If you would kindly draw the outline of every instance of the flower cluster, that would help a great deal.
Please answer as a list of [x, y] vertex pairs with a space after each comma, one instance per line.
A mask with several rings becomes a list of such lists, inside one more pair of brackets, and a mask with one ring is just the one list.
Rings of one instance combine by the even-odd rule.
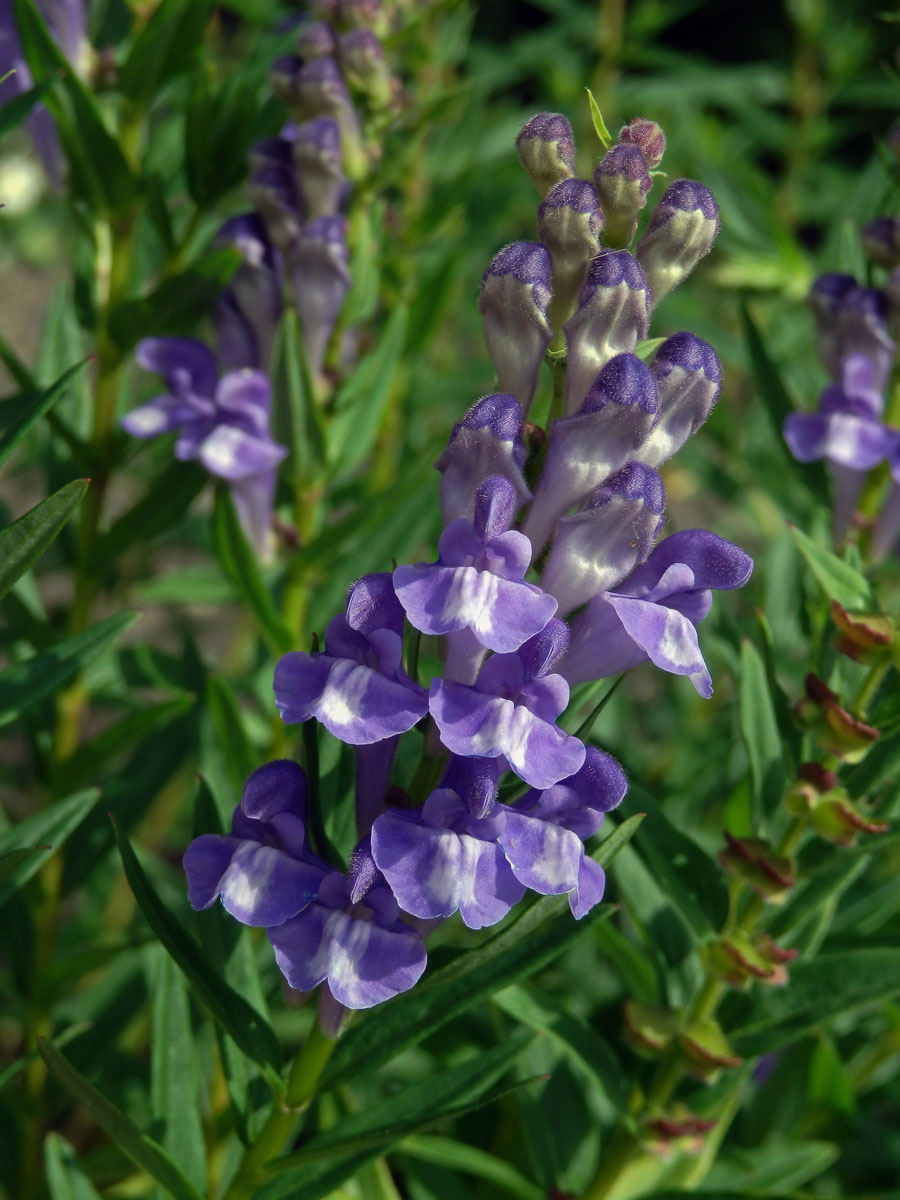
[[884, 217], [870, 222], [863, 228], [863, 246], [874, 265], [890, 271], [882, 288], [861, 286], [852, 275], [831, 273], [818, 278], [810, 291], [810, 303], [816, 319], [820, 355], [832, 379], [822, 393], [816, 413], [794, 412], [786, 419], [783, 432], [790, 451], [800, 462], [827, 461], [833, 479], [835, 540], [842, 541], [848, 534], [869, 470], [886, 462], [893, 482], [871, 532], [869, 551], [877, 559], [894, 547], [900, 534], [900, 431], [885, 419], [890, 382], [896, 353], [895, 331], [897, 306], [900, 302], [900, 225], [898, 219]]
[[252, 150], [249, 190], [255, 211], [228, 219], [217, 235], [217, 245], [238, 250], [242, 261], [214, 311], [217, 359], [224, 372], [219, 380], [217, 364], [203, 343], [181, 339], [154, 339], [138, 344], [138, 364], [163, 376], [169, 392], [126, 416], [123, 425], [132, 436], [149, 437], [178, 430], [177, 457], [199, 459], [208, 471], [228, 482], [245, 532], [262, 558], [267, 556], [277, 464], [288, 452], [270, 438], [270, 372], [275, 335], [287, 306], [297, 313], [309, 375], [320, 391], [327, 352], [350, 281], [346, 215], [354, 182], [366, 176], [372, 152], [362, 137], [363, 124], [351, 94], [372, 113], [392, 104], [400, 84], [389, 71], [376, 29], [384, 34], [385, 12], [381, 7], [347, 0], [327, 7], [329, 20], [307, 20], [297, 30], [298, 54], [278, 58], [269, 75], [274, 92], [286, 103], [291, 117], [278, 136], [258, 143]]
[[[199, 838], [185, 856], [193, 904], [203, 907], [219, 895], [237, 919], [265, 926], [288, 982], [306, 989], [323, 980], [341, 1005], [363, 1008], [413, 984], [425, 965], [420, 926], [456, 913], [473, 930], [499, 922], [527, 891], [567, 896], [575, 918], [582, 918], [603, 896], [604, 874], [584, 846], [627, 789], [623, 771], [610, 756], [561, 727], [572, 684], [617, 674], [647, 660], [669, 672], [687, 675], [703, 697], [713, 691], [695, 629], [711, 609], [712, 590], [737, 588], [747, 580], [753, 563], [743, 551], [706, 530], [686, 530], [661, 539], [666, 494], [658, 469], [705, 420], [719, 391], [720, 367], [713, 349], [690, 332], [664, 340], [649, 365], [634, 352], [647, 332], [654, 282], [664, 294], [709, 247], [717, 225], [715, 202], [703, 186], [682, 180], [667, 188], [634, 255], [600, 242], [604, 222], [614, 222], [618, 242], [630, 236], [646, 196], [647, 161], [658, 162], [663, 135], [652, 122], [633, 122], [598, 166], [595, 184], [574, 178], [572, 132], [563, 116], [545, 113], [526, 124], [518, 143], [523, 162], [547, 193], [537, 218], [541, 241], [507, 246], [484, 274], [481, 297], [487, 340], [502, 391], [479, 400], [453, 430], [438, 463], [444, 524], [436, 559], [366, 576], [351, 587], [345, 611], [330, 620], [321, 650], [288, 652], [274, 669], [275, 704], [287, 725], [314, 719], [357, 752], [357, 844], [345, 877], [309, 855], [296, 796], [303, 790], [296, 767], [272, 763], [250, 778], [230, 838]], [[564, 386], [544, 439], [524, 421], [558, 323], [568, 351]], [[434, 639], [442, 669], [426, 684], [404, 667], [404, 634]], [[391, 780], [399, 738], [415, 728], [422, 734], [422, 767], [405, 793]], [[257, 801], [264, 777], [267, 808]], [[516, 778], [499, 791], [506, 771]]]

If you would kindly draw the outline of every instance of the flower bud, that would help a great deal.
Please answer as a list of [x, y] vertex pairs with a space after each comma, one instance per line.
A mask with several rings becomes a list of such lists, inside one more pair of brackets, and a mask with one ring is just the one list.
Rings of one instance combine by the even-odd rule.
[[702, 184], [683, 179], [675, 182], [666, 189], [653, 212], [648, 226], [636, 249], [636, 257], [644, 272], [656, 305], [692, 272], [700, 259], [711, 249], [719, 230], [718, 206], [711, 192]]
[[840, 786], [834, 773], [826, 770], [817, 763], [805, 763], [800, 768], [797, 781], [786, 795], [786, 807], [792, 815], [809, 817], [820, 836], [839, 845], [846, 846], [854, 844], [859, 833], [883, 833], [889, 828], [886, 823], [872, 820], [853, 803], [845, 789]]
[[[875, 415], [879, 415], [883, 406], [883, 395], [890, 379], [896, 346], [888, 331], [888, 307], [885, 295], [880, 289], [856, 287], [847, 291], [836, 312], [835, 323], [836, 352], [839, 368], [851, 356], [861, 356], [869, 362], [867, 391], [874, 399]], [[841, 370], [834, 372], [840, 377]]]
[[708, 970], [719, 979], [733, 987], [742, 987], [752, 980], [757, 979], [772, 986], [783, 986], [787, 981], [786, 963], [797, 957], [797, 950], [783, 950], [767, 935], [752, 936], [739, 932], [722, 937], [706, 947], [705, 957]]
[[764, 898], [775, 903], [782, 903], [788, 890], [796, 881], [795, 866], [790, 858], [775, 853], [768, 841], [754, 837], [737, 838], [725, 831], [728, 848], [719, 854], [718, 861], [728, 872], [745, 882]]
[[539, 369], [543, 355], [554, 334], [546, 313], [552, 296], [550, 254], [544, 246], [535, 242], [518, 242], [507, 246], [495, 256], [483, 277], [479, 301], [479, 310], [483, 316], [485, 337], [500, 389], [516, 396], [526, 416], [536, 389]]
[[653, 374], [645, 363], [632, 354], [620, 354], [611, 359], [597, 376], [578, 413], [553, 422], [543, 470], [522, 531], [531, 539], [535, 558], [549, 538], [558, 519], [568, 509], [583, 502], [592, 491], [633, 457], [657, 418], [659, 403]]
[[296, 169], [299, 189], [309, 218], [336, 214], [345, 180], [341, 167], [341, 142], [339, 125], [333, 117], [321, 117], [297, 126], [292, 148], [293, 163]]
[[565, 410], [569, 415], [579, 410], [591, 385], [604, 365], [616, 354], [633, 351], [638, 341], [647, 336], [650, 308], [650, 293], [644, 274], [633, 257], [625, 250], [601, 253], [591, 262], [586, 281], [579, 294], [579, 307], [563, 328], [567, 346]]
[[605, 218], [605, 236], [608, 245], [619, 248], [629, 245], [636, 231], [639, 215], [646, 203], [646, 199], [652, 183], [644, 155], [638, 146], [626, 143], [615, 146], [601, 160], [594, 174], [594, 184]]
[[805, 680], [806, 696], [795, 705], [794, 712], [801, 725], [806, 728], [824, 751], [836, 754], [850, 764], [860, 761], [880, 735], [879, 730], [856, 719], [840, 705], [838, 698], [814, 673], [808, 673]]
[[900, 224], [896, 218], [884, 216], [871, 220], [863, 226], [861, 235], [864, 252], [870, 261], [889, 270], [900, 265]]
[[525, 448], [522, 442], [522, 410], [516, 398], [507, 394], [497, 394], [483, 398], [470, 408], [461, 422], [454, 426], [446, 447], [435, 465], [441, 473], [440, 500], [444, 524], [460, 518], [473, 520], [476, 494], [483, 481], [492, 475], [501, 475], [509, 481], [515, 490], [517, 506], [524, 504], [531, 496], [522, 472], [525, 456]]
[[516, 143], [521, 164], [534, 181], [542, 197], [556, 183], [574, 176], [574, 139], [570, 123], [564, 115], [556, 113], [541, 113], [530, 119], [521, 130]]
[[832, 600], [830, 608], [832, 618], [840, 633], [835, 645], [838, 651], [859, 662], [869, 665], [889, 658], [896, 633], [895, 624], [889, 616], [882, 614], [849, 614], [837, 600]]
[[216, 245], [237, 247], [244, 261], [231, 279], [217, 306], [214, 316], [219, 360], [228, 371], [250, 366], [267, 371], [270, 365], [272, 342], [283, 309], [281, 269], [261, 218], [256, 214], [234, 217], [225, 223], [216, 238]]
[[370, 29], [358, 28], [342, 36], [340, 40], [340, 60], [348, 83], [367, 96], [373, 108], [383, 108], [389, 105], [393, 95], [393, 81], [381, 44], [376, 36]]
[[[265, 223], [269, 237], [276, 247], [283, 252], [292, 244], [298, 235], [303, 221], [303, 207], [292, 157], [292, 144], [288, 137], [282, 136], [264, 140], [253, 147], [250, 160], [252, 170], [248, 191], [253, 204]], [[293, 132], [289, 126], [284, 132]]]
[[558, 613], [563, 616], [584, 604], [599, 593], [613, 588], [648, 556], [662, 524], [665, 496], [662, 480], [655, 471], [638, 462], [630, 462], [594, 491], [584, 509], [560, 519], [552, 550], [541, 578], [541, 589], [558, 599]]
[[672, 1043], [678, 1030], [678, 1014], [668, 1008], [641, 1003], [629, 998], [625, 1003], [623, 1011], [627, 1037], [633, 1049], [643, 1057], [656, 1057], [665, 1052]]
[[305, 61], [321, 58], [334, 58], [337, 48], [337, 41], [330, 25], [324, 21], [315, 21], [302, 25], [298, 32], [297, 39], [297, 47], [299, 56]]
[[600, 234], [603, 228], [603, 217], [592, 185], [587, 180], [567, 179], [553, 186], [538, 209], [538, 236], [541, 243], [549, 250], [552, 262], [553, 297], [549, 310], [550, 321], [555, 328], [560, 328], [574, 310], [580, 290], [585, 280], [590, 262], [600, 251]]
[[719, 394], [721, 375], [721, 365], [715, 352], [709, 344], [689, 332], [681, 332], [667, 339], [658, 349], [652, 367], [659, 395], [659, 419], [639, 448], [640, 461], [657, 468], [670, 459], [706, 420]]
[[659, 166], [666, 148], [666, 140], [664, 132], [656, 122], [645, 118], [635, 117], [619, 131], [618, 143], [635, 145], [642, 151], [648, 168], [652, 170]]
[[828, 273], [820, 276], [814, 281], [808, 296], [808, 302], [814, 314], [817, 330], [819, 355], [831, 374], [836, 377], [840, 374], [840, 364], [841, 352], [837, 338], [837, 316], [846, 297], [857, 285], [855, 278], [850, 274]]
[[717, 1077], [721, 1069], [739, 1067], [743, 1060], [734, 1054], [718, 1023], [711, 1018], [703, 1018], [692, 1023], [690, 1027], [679, 1032], [678, 1039], [687, 1071], [697, 1078], [711, 1082]]
[[367, 29], [373, 31], [379, 38], [383, 37], [390, 31], [389, 22], [389, 17], [382, 0], [340, 0], [340, 18], [343, 24], [351, 29]]
[[351, 282], [347, 267], [346, 224], [342, 217], [324, 216], [312, 220], [305, 226], [290, 251], [287, 264], [291, 277], [295, 304], [302, 328], [304, 345], [311, 372], [315, 378], [321, 373], [326, 349], [342, 303]]
[[359, 123], [337, 61], [332, 58], [318, 58], [303, 64], [296, 58], [283, 58], [276, 61], [269, 75], [273, 89], [286, 104], [294, 120], [300, 123], [321, 116], [332, 116], [340, 126], [342, 157], [345, 172], [350, 179], [359, 179], [365, 174], [366, 162], [361, 142]]

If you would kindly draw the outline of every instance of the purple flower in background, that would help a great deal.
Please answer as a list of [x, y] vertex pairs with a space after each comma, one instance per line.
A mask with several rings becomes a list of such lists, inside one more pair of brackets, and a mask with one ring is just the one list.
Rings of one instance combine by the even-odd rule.
[[426, 967], [426, 951], [418, 933], [401, 922], [397, 902], [386, 887], [376, 884], [359, 897], [348, 878], [335, 870], [323, 878], [316, 899], [295, 916], [266, 931], [280, 969], [291, 986], [307, 992], [325, 981], [336, 1001], [350, 1009], [365, 1009], [378, 1004], [414, 986]]
[[297, 172], [298, 188], [309, 219], [337, 214], [345, 184], [341, 163], [340, 129], [333, 117], [320, 117], [295, 127], [292, 148], [293, 162]]
[[282, 253], [286, 253], [298, 236], [306, 216], [293, 157], [297, 126], [288, 123], [278, 136], [263, 140], [253, 147], [250, 160], [252, 172], [249, 183], [249, 194], [264, 223], [271, 241]]
[[712, 694], [711, 680], [699, 647], [695, 626], [707, 616], [712, 602], [711, 589], [728, 590], [743, 586], [752, 571], [752, 559], [738, 547], [703, 529], [681, 531], [663, 540], [616, 592], [604, 592], [594, 597], [573, 624], [570, 645], [557, 670], [572, 684], [616, 674], [649, 659], [658, 667], [673, 674], [688, 675], [699, 694], [707, 698]]
[[506, 247], [496, 255], [483, 276], [478, 309], [483, 314], [485, 339], [501, 391], [513, 393], [527, 414], [536, 389], [539, 368], [545, 351], [554, 335], [546, 313], [553, 296], [551, 255], [539, 242], [517, 242]]
[[348, 252], [345, 220], [338, 216], [321, 216], [308, 222], [286, 252], [286, 264], [301, 325], [304, 345], [309, 365], [314, 377], [321, 373], [326, 350], [342, 303], [352, 281], [347, 268]]
[[247, 369], [225, 373], [220, 379], [213, 353], [200, 341], [175, 338], [149, 338], [137, 344], [136, 359], [144, 369], [161, 374], [169, 391], [125, 415], [121, 424], [130, 435], [144, 439], [176, 431], [175, 455], [182, 460], [197, 459], [212, 474], [228, 482], [242, 526], [259, 553], [265, 555], [270, 530], [277, 466], [288, 451], [273, 441], [269, 431], [271, 396], [268, 379], [259, 371]]
[[623, 771], [614, 758], [589, 745], [583, 766], [574, 775], [539, 793], [531, 792], [506, 811], [506, 821], [498, 839], [517, 879], [532, 890], [542, 894], [568, 894], [571, 912], [579, 920], [602, 899], [606, 876], [599, 864], [585, 854], [583, 842], [598, 831], [606, 813], [621, 802], [627, 786]]
[[266, 927], [279, 924], [298, 913], [316, 897], [327, 868], [307, 851], [305, 829], [306, 799], [306, 779], [299, 765], [287, 760], [275, 760], [255, 771], [245, 783], [239, 806], [234, 810], [230, 835], [204, 834], [192, 841], [182, 860], [188, 881], [188, 898], [193, 908], [200, 910], [210, 907], [218, 896], [230, 914], [246, 925]]
[[283, 308], [282, 291], [283, 287], [280, 261], [267, 236], [264, 223], [258, 215], [253, 213], [232, 218], [223, 225], [216, 238], [217, 245], [236, 247], [242, 255], [243, 261], [219, 301], [214, 316], [219, 361], [229, 370], [251, 367], [267, 371], [270, 365], [273, 339]]
[[394, 593], [389, 573], [365, 576], [351, 590], [345, 614], [334, 617], [325, 631], [325, 652], [291, 652], [283, 656], [275, 667], [274, 688], [276, 704], [286, 724], [301, 723], [315, 716], [337, 739], [359, 746], [384, 740], [410, 729], [428, 711], [425, 691], [411, 680], [401, 668], [403, 610]]
[[441, 512], [446, 525], [459, 518], [473, 519], [475, 495], [482, 482], [490, 475], [503, 475], [515, 489], [517, 507], [523, 505], [531, 496], [522, 472], [526, 454], [522, 438], [522, 409], [513, 395], [495, 394], [482, 399], [469, 409], [462, 421], [453, 427], [447, 445], [435, 465], [442, 474], [440, 493]]
[[448, 786], [431, 793], [421, 810], [414, 812], [390, 809], [376, 820], [372, 835], [373, 856], [402, 909], [422, 919], [448, 917], [458, 909], [465, 924], [473, 930], [498, 923], [523, 896], [525, 888], [516, 879], [498, 842], [509, 809], [495, 803], [497, 772], [492, 762], [491, 793], [485, 806], [485, 788], [461, 786], [462, 795]]
[[569, 686], [560, 675], [551, 673], [567, 644], [569, 631], [564, 623], [553, 617], [542, 632], [529, 640], [515, 653], [492, 655], [483, 666], [473, 686], [435, 678], [430, 689], [429, 708], [444, 745], [455, 754], [465, 757], [504, 757], [513, 771], [533, 787], [545, 788], [574, 773], [583, 765], [584, 745], [554, 724], [569, 702]]
[[553, 422], [542, 475], [523, 527], [537, 556], [550, 536], [559, 517], [574, 505], [582, 503], [597, 486], [639, 454], [639, 449], [657, 420], [659, 403], [655, 378], [649, 367], [633, 354], [623, 352], [610, 359], [594, 380], [577, 413]]
[[398, 566], [393, 575], [395, 591], [412, 625], [428, 635], [441, 635], [468, 628], [474, 633], [481, 646], [500, 652], [514, 651], [545, 626], [556, 610], [556, 602], [534, 585], [523, 581], [531, 559], [531, 544], [521, 532], [509, 529], [515, 514], [515, 490], [503, 476], [490, 476], [476, 491], [474, 523], [462, 518], [449, 525], [440, 537], [438, 562]]

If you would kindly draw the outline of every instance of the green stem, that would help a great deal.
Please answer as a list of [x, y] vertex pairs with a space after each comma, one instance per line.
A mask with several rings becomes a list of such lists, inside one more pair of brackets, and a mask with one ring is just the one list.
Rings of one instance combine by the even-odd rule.
[[284, 1094], [275, 1098], [271, 1112], [257, 1138], [246, 1151], [237, 1172], [227, 1190], [224, 1200], [248, 1200], [262, 1181], [267, 1163], [280, 1155], [294, 1131], [300, 1117], [315, 1096], [322, 1073], [336, 1045], [336, 1039], [325, 1035], [316, 1022], [291, 1067]]
[[867, 709], [891, 665], [890, 659], [873, 664], [865, 676], [853, 703], [853, 715], [860, 719], [864, 719]]

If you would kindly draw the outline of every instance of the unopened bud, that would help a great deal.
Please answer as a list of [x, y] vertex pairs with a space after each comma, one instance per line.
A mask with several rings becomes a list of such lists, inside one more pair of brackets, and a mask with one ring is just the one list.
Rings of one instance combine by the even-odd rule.
[[900, 264], [900, 222], [895, 218], [885, 216], [872, 219], [863, 226], [861, 235], [864, 252], [871, 262], [890, 270]]
[[567, 347], [565, 410], [569, 415], [579, 410], [591, 385], [605, 364], [617, 354], [633, 351], [638, 341], [646, 337], [649, 323], [650, 293], [644, 274], [635, 259], [626, 250], [601, 252], [591, 263], [579, 297], [579, 307], [563, 328]]
[[603, 214], [599, 207], [593, 186], [588, 180], [568, 179], [552, 186], [538, 210], [538, 235], [540, 242], [551, 252], [553, 297], [549, 310], [550, 321], [555, 328], [560, 328], [573, 313], [591, 261], [600, 251], [600, 234], [603, 229]]
[[353, 29], [367, 29], [372, 31], [380, 38], [386, 36], [390, 28], [389, 15], [382, 0], [340, 0], [340, 18], [346, 27]]
[[719, 863], [730, 873], [746, 883], [767, 900], [777, 903], [783, 902], [788, 890], [796, 883], [795, 866], [790, 858], [776, 853], [765, 839], [748, 837], [738, 838], [725, 831], [727, 849], [721, 852], [718, 858]]
[[306, 225], [290, 250], [287, 262], [292, 281], [294, 299], [302, 330], [304, 345], [311, 372], [315, 378], [321, 373], [326, 349], [342, 303], [351, 282], [347, 267], [346, 223], [342, 217], [326, 216], [314, 219]]
[[515, 490], [518, 507], [528, 501], [531, 495], [522, 472], [526, 452], [522, 440], [522, 410], [515, 397], [507, 394], [497, 394], [483, 398], [470, 408], [461, 422], [453, 427], [447, 445], [435, 465], [442, 475], [440, 490], [441, 511], [445, 525], [458, 518], [473, 519], [476, 494], [481, 483], [491, 475], [501, 475], [509, 481]]
[[659, 419], [640, 448], [640, 460], [656, 468], [670, 459], [706, 420], [719, 394], [721, 377], [721, 365], [715, 352], [709, 344], [689, 332], [681, 332], [667, 339], [659, 348], [652, 365], [659, 396]]
[[232, 218], [223, 225], [216, 238], [216, 245], [233, 246], [240, 251], [243, 261], [217, 304], [214, 316], [219, 360], [228, 371], [248, 367], [269, 371], [273, 339], [283, 308], [281, 266], [267, 235], [263, 220], [256, 213]]
[[334, 33], [330, 25], [323, 21], [315, 21], [302, 26], [298, 32], [297, 39], [297, 47], [299, 56], [305, 61], [321, 58], [333, 58], [337, 50], [337, 41]]
[[643, 209], [652, 183], [644, 155], [637, 145], [625, 143], [612, 147], [600, 162], [594, 174], [594, 184], [605, 218], [605, 238], [609, 245], [618, 248], [628, 246], [634, 237], [640, 213]]
[[552, 294], [550, 253], [538, 242], [519, 242], [507, 246], [495, 256], [482, 279], [478, 308], [484, 319], [484, 331], [489, 353], [495, 369], [500, 389], [516, 396], [526, 415], [536, 390], [539, 370], [544, 353], [554, 334], [547, 313]]
[[337, 214], [344, 181], [342, 166], [340, 127], [334, 117], [321, 117], [297, 126], [292, 147], [293, 162], [296, 168], [299, 189], [309, 218]]
[[516, 143], [521, 164], [534, 181], [542, 197], [556, 183], [574, 176], [574, 138], [570, 123], [564, 115], [556, 113], [541, 113], [530, 119], [521, 130]]
[[675, 182], [666, 189], [653, 212], [648, 226], [636, 249], [636, 256], [645, 274], [656, 305], [692, 272], [701, 258], [711, 249], [719, 230], [718, 206], [711, 192], [702, 184], [683, 179]]
[[256, 144], [251, 153], [251, 175], [248, 191], [254, 206], [264, 220], [271, 242], [284, 252], [298, 236], [303, 220], [303, 211], [292, 155], [292, 143], [285, 137], [275, 137]]
[[642, 152], [649, 169], [653, 170], [659, 166], [666, 148], [666, 137], [661, 127], [654, 121], [636, 116], [620, 130], [618, 138], [619, 143], [636, 145]]
[[393, 97], [393, 80], [379, 39], [369, 28], [358, 28], [342, 36], [340, 40], [340, 60], [348, 82], [366, 96], [373, 108], [385, 108]]

